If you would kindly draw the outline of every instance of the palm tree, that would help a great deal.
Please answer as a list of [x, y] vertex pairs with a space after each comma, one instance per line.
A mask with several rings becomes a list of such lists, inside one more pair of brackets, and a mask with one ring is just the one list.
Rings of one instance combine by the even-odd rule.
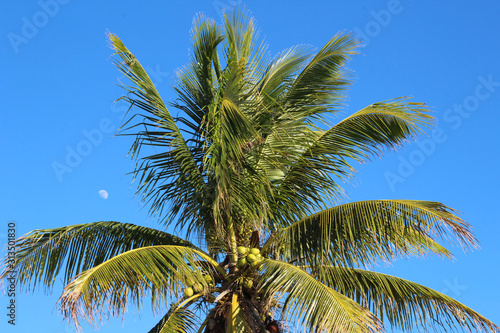
[[[60, 299], [62, 313], [77, 324], [81, 318], [93, 323], [122, 314], [130, 304], [141, 308], [145, 299], [150, 299], [153, 309], [171, 306], [151, 332], [278, 332], [295, 327], [302, 331], [327, 332], [381, 332], [385, 325], [405, 330], [434, 327], [454, 328], [474, 332], [500, 332], [500, 327], [448, 296], [416, 283], [370, 270], [372, 264], [397, 258], [433, 254], [451, 259], [452, 253], [438, 242], [450, 238], [467, 250], [478, 244], [467, 223], [457, 217], [454, 210], [438, 202], [407, 200], [379, 200], [345, 203], [340, 183], [353, 177], [353, 163], [364, 161], [388, 148], [396, 148], [423, 131], [433, 120], [424, 104], [401, 98], [372, 104], [335, 124], [328, 120], [344, 106], [345, 92], [350, 83], [346, 63], [359, 44], [351, 34], [338, 34], [316, 53], [306, 46], [295, 46], [269, 59], [264, 43], [259, 43], [253, 20], [244, 13], [234, 13], [220, 25], [200, 14], [195, 21], [192, 33], [192, 52], [189, 64], [178, 71], [174, 89], [179, 99], [167, 104], [163, 101], [146, 71], [116, 35], [110, 34], [109, 38], [117, 56], [116, 65], [132, 84], [123, 86], [127, 93], [121, 99], [129, 103], [131, 115], [122, 129], [124, 134], [135, 136], [130, 155], [138, 160], [133, 175], [139, 181], [138, 192], [165, 229], [171, 227], [185, 235], [186, 240], [163, 231], [120, 222], [100, 222], [33, 231], [18, 240], [15, 260], [5, 262], [4, 276], [17, 269], [19, 284], [52, 286], [59, 274], [67, 284]], [[175, 116], [168, 110], [177, 109]]]

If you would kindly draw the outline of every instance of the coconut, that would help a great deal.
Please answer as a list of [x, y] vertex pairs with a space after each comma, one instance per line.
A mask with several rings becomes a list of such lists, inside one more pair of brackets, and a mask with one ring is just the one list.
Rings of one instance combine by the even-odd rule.
[[248, 254], [249, 250], [248, 248], [243, 246], [239, 246], [237, 249], [239, 255], [242, 256], [246, 256]]
[[250, 250], [250, 254], [256, 255], [260, 254], [260, 250], [257, 248], [253, 248], [251, 249]]
[[237, 261], [236, 266], [236, 267], [240, 269], [247, 263], [247, 259], [245, 258], [241, 258]]
[[248, 262], [252, 263], [256, 261], [257, 259], [255, 255], [253, 254], [249, 254], [246, 259]]
[[184, 294], [186, 297], [190, 297], [193, 296], [194, 292], [192, 288], [189, 287], [184, 289]]
[[199, 283], [197, 283], [193, 285], [193, 288], [194, 292], [199, 293], [203, 291], [203, 285]]

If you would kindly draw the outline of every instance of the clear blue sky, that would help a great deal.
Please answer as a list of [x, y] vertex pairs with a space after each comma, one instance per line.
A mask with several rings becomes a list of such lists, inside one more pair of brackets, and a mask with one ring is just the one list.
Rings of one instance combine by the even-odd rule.
[[[241, 1], [253, 13], [272, 54], [295, 44], [310, 44], [321, 48], [338, 30], [354, 30], [365, 39], [365, 46], [349, 65], [356, 75], [345, 115], [374, 102], [407, 95], [430, 105], [439, 123], [434, 131], [395, 153], [389, 152], [382, 158], [360, 166], [355, 184], [346, 186], [350, 200], [398, 198], [440, 201], [462, 212], [466, 221], [472, 224], [482, 248], [466, 255], [455, 247], [456, 260], [399, 260], [391, 267], [379, 267], [382, 271], [418, 282], [448, 294], [500, 324], [500, 289], [498, 285], [500, 244], [498, 240], [500, 229], [496, 212], [500, 197], [499, 158], [500, 90], [500, 1], [489, 0], [473, 1]], [[43, 0], [39, 1], [0, 1], [0, 46], [2, 57], [0, 68], [1, 200], [0, 243], [7, 243], [7, 225], [11, 220], [16, 222], [18, 236], [34, 229], [105, 220], [112, 220], [156, 227], [155, 221], [149, 218], [134, 195], [135, 186], [127, 174], [134, 166], [126, 156], [131, 140], [112, 136], [120, 124], [124, 109], [112, 103], [122, 93], [116, 84], [120, 75], [111, 62], [111, 51], [105, 36], [107, 31], [116, 33], [145, 66], [154, 72], [153, 77], [166, 101], [175, 98], [170, 88], [174, 71], [187, 62], [191, 22], [196, 13], [202, 12], [219, 20], [223, 9], [232, 9], [231, 0], [199, 1], [106, 1]], [[6, 322], [7, 295], [0, 295], [0, 332], [73, 332], [54, 307], [63, 286], [59, 285], [51, 293], [20, 294], [17, 298], [17, 326], [13, 327]], [[140, 315], [132, 308], [123, 321], [119, 318], [105, 323], [98, 332], [146, 332], [157, 322], [147, 306]], [[98, 195], [99, 190], [106, 190], [110, 196], [105, 200]], [[94, 331], [88, 326], [84, 326], [85, 333]]]

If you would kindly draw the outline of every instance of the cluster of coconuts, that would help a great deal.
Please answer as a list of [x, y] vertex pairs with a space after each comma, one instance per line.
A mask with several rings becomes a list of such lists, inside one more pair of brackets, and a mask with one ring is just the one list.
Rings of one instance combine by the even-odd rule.
[[[252, 267], [259, 269], [262, 265], [263, 257], [260, 253], [260, 250], [257, 248], [248, 248], [240, 245], [237, 249], [239, 258], [236, 264], [237, 269], [241, 269], [248, 264]], [[253, 285], [253, 281], [250, 277], [243, 280], [243, 287], [246, 289], [251, 289]]]
[[237, 249], [239, 257], [238, 262], [237, 260], [236, 267], [239, 269], [243, 268], [248, 262], [252, 267], [258, 268], [259, 270], [262, 265], [263, 257], [260, 253], [260, 250], [257, 248], [248, 248], [243, 246], [239, 246]]
[[[185, 282], [186, 287], [184, 290], [184, 294], [186, 297], [190, 297], [194, 295], [194, 293], [198, 293], [202, 292], [204, 288], [202, 284], [197, 282], [195, 283], [192, 278], [186, 277]], [[204, 279], [206, 283], [210, 286], [214, 286], [213, 280], [211, 276], [207, 274], [203, 276]]]

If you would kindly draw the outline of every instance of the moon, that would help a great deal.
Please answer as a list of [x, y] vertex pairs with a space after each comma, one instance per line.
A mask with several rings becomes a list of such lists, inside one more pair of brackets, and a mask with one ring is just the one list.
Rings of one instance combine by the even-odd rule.
[[104, 190], [99, 190], [98, 192], [100, 197], [103, 199], [107, 199], [108, 197], [108, 192]]

